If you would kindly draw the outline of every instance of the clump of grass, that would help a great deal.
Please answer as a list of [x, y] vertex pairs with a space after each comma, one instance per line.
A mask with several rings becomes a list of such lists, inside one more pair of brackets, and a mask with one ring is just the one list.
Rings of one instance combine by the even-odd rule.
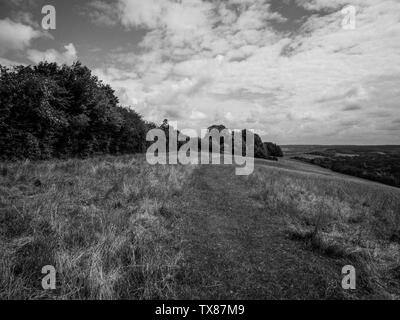
[[254, 200], [259, 202], [268, 214], [280, 216], [287, 226], [286, 232], [289, 238], [304, 244], [308, 248], [314, 252], [333, 259], [346, 261], [355, 265], [361, 274], [360, 278], [367, 288], [386, 297], [400, 297], [400, 289], [395, 280], [396, 271], [400, 264], [400, 191], [393, 188], [338, 178], [326, 177], [319, 175], [283, 170], [278, 168], [259, 169], [251, 176], [246, 178]]
[[[182, 192], [184, 185], [192, 171], [192, 167], [172, 166], [150, 166], [141, 157], [116, 157], [106, 156], [88, 160], [70, 160], [66, 161], [9, 163], [1, 165], [0, 190], [0, 299], [139, 299], [174, 298], [174, 275], [182, 254], [172, 243], [178, 241], [170, 228], [171, 220], [176, 218], [169, 208], [176, 197]], [[44, 292], [41, 286], [41, 268], [51, 264], [57, 269], [57, 290]]]

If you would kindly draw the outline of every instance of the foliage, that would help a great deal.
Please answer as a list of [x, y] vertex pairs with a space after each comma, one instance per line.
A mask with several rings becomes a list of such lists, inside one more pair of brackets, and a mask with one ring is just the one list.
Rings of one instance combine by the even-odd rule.
[[[165, 119], [158, 129], [160, 129], [164, 131], [166, 140], [165, 143], [166, 143], [166, 147], [167, 153], [170, 149], [170, 134], [172, 134], [174, 138], [175, 136], [177, 149], [178, 151], [185, 143], [189, 141], [189, 137], [184, 136], [180, 131], [176, 129], [169, 125], [169, 123], [168, 119]], [[186, 141], [181, 141], [184, 140]]]
[[268, 155], [274, 157], [282, 157], [284, 156], [282, 151], [281, 147], [276, 144], [275, 144], [271, 142], [266, 142], [268, 143], [264, 143], [264, 145], [268, 152]]
[[115, 154], [143, 152], [145, 145], [146, 124], [136, 112], [118, 106], [118, 100], [110, 86], [104, 84], [85, 67], [78, 62], [71, 66], [58, 66], [57, 64], [44, 62], [36, 66], [19, 66], [11, 69], [0, 67], [0, 147], [1, 151], [0, 158], [4, 160], [29, 159], [47, 159], [55, 157], [84, 157], [96, 154]]

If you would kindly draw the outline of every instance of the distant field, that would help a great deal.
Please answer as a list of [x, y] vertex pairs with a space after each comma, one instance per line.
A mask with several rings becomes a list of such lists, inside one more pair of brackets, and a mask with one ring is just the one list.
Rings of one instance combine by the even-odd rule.
[[286, 156], [290, 157], [295, 155], [306, 154], [313, 152], [317, 152], [332, 151], [341, 152], [345, 154], [353, 154], [364, 153], [372, 153], [374, 152], [379, 153], [400, 154], [400, 146], [352, 146], [350, 145], [346, 146], [340, 145], [336, 146], [334, 145], [330, 146], [316, 145], [286, 145], [281, 147], [284, 152]]
[[286, 157], [316, 165], [338, 172], [382, 183], [393, 186], [400, 187], [400, 146], [287, 146], [283, 147]]

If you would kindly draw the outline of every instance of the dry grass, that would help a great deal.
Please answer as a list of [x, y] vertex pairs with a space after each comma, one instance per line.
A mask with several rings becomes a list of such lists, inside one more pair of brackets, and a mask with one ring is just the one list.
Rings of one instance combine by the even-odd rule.
[[400, 298], [400, 286], [399, 282], [400, 274], [400, 190], [384, 186], [313, 174], [290, 171], [277, 168], [260, 168], [251, 176], [246, 178], [254, 199], [265, 209], [267, 214], [279, 215], [285, 221], [288, 236], [292, 239], [300, 242], [315, 252], [336, 259], [340, 259], [351, 262], [358, 269], [362, 282], [377, 296], [388, 298]]
[[[280, 237], [286, 241], [286, 250], [292, 250], [290, 256], [295, 255], [299, 245], [306, 254], [298, 254], [298, 263], [304, 263], [304, 257], [319, 257], [315, 261], [324, 261], [324, 265], [313, 266], [320, 275], [310, 287], [320, 288], [322, 280], [339, 286], [336, 267], [326, 266], [352, 264], [358, 271], [357, 283], [366, 291], [356, 293], [358, 297], [400, 298], [400, 190], [376, 184], [337, 177], [276, 167], [258, 167], [253, 175], [237, 180], [217, 175], [219, 171], [211, 171], [211, 175], [189, 186], [193, 167], [173, 166], [149, 166], [142, 157], [100, 157], [94, 159], [44, 162], [0, 164], [0, 299], [173, 299], [179, 297], [177, 278], [184, 261], [181, 216], [173, 208], [182, 208], [183, 190], [191, 190], [192, 196], [188, 198], [200, 207], [204, 206], [197, 193], [215, 191], [221, 178], [231, 187], [223, 199], [230, 199], [238, 191], [245, 202], [252, 193], [249, 208], [244, 202], [236, 203], [236, 218], [240, 220], [246, 210], [253, 208], [255, 218], [260, 211], [272, 216]], [[44, 291], [41, 286], [41, 268], [51, 264], [57, 269], [57, 291]], [[215, 198], [207, 196], [207, 201], [215, 201], [212, 209], [216, 219], [226, 216], [232, 218], [234, 206], [224, 200], [224, 207], [217, 210], [221, 196]], [[308, 279], [303, 267], [292, 263], [286, 273]], [[187, 224], [197, 223], [202, 227], [205, 222], [195, 209]], [[206, 245], [204, 256], [208, 259], [213, 256]], [[220, 233], [222, 243], [231, 244]], [[351, 294], [343, 293], [344, 298], [354, 298]], [[244, 232], [242, 242], [250, 241]], [[303, 298], [304, 292], [300, 292], [294, 295]], [[254, 225], [246, 220], [246, 224], [254, 229]], [[237, 273], [243, 272], [239, 262]], [[206, 233], [202, 236], [209, 238], [210, 234]]]
[[[102, 157], [89, 160], [76, 160], [35, 163], [0, 164], [0, 299], [141, 299], [174, 298], [174, 275], [181, 256], [172, 227], [175, 218], [170, 205], [181, 192], [185, 182], [192, 171], [192, 167], [170, 166], [150, 166], [140, 157]], [[54, 265], [57, 271], [57, 291], [44, 291], [41, 287], [41, 268], [46, 265]]]

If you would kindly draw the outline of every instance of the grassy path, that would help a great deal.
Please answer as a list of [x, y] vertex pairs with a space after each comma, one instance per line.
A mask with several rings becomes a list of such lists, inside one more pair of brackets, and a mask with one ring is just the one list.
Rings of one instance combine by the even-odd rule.
[[178, 206], [179, 214], [183, 219], [180, 230], [185, 252], [185, 259], [182, 263], [181, 271], [178, 275], [178, 298], [197, 299], [273, 299], [344, 298], [344, 293], [341, 287], [341, 269], [346, 261], [339, 261], [313, 253], [287, 237], [284, 221], [272, 212], [267, 212], [252, 198], [243, 178], [235, 176], [233, 167], [211, 166], [204, 166], [197, 169]]

